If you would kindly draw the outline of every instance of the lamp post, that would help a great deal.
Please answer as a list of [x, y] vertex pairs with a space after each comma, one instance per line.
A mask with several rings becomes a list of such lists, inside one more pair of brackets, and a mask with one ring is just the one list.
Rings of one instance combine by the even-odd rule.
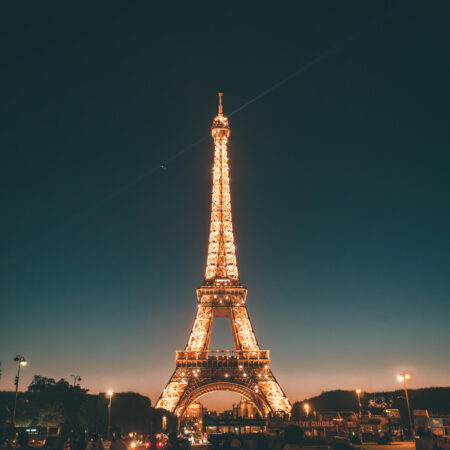
[[112, 390], [108, 390], [107, 393], [106, 393], [109, 398], [108, 409], [108, 416], [107, 435], [107, 439], [109, 442], [110, 438], [111, 418], [111, 414], [112, 398], [114, 394]]
[[409, 420], [411, 436], [414, 441], [415, 434], [412, 419], [409, 400], [407, 388], [407, 381], [409, 381], [412, 379], [412, 375], [408, 372], [405, 372], [397, 376], [398, 381], [403, 383], [405, 394], [407, 406]]
[[359, 440], [361, 444], [363, 440], [362, 438], [361, 419], [362, 412], [361, 411], [361, 402], [360, 398], [362, 391], [359, 387], [355, 391], [357, 395], [358, 403], [359, 419], [358, 430]]
[[76, 375], [72, 374], [71, 376], [73, 379], [73, 387], [75, 388], [77, 385], [77, 383], [81, 382], [82, 378], [78, 375]]
[[304, 407], [306, 413], [306, 417], [308, 417], [309, 416], [310, 406], [307, 402], [306, 404], [305, 402]]
[[18, 395], [18, 391], [21, 367], [27, 365], [27, 361], [26, 360], [23, 356], [18, 354], [14, 359], [14, 363], [15, 362], [18, 364], [18, 368], [17, 375], [15, 379], [15, 397], [13, 413], [12, 422], [12, 429], [14, 430], [15, 426], [15, 422], [17, 403]]
[[362, 392], [363, 391], [359, 388], [358, 387], [355, 391], [357, 395], [358, 401], [359, 417], [361, 417], [361, 405], [360, 396]]

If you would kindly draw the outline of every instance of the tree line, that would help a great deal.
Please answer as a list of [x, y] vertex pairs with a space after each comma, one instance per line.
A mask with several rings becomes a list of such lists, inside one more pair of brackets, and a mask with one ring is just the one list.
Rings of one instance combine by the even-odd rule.
[[[336, 390], [332, 391], [323, 392], [318, 396], [306, 399], [301, 402], [294, 402], [291, 414], [293, 420], [299, 420], [305, 417], [304, 403], [308, 403], [311, 411], [351, 411], [358, 412], [358, 401], [355, 391]], [[431, 387], [433, 388], [411, 389], [407, 389], [412, 410], [417, 409], [426, 409], [435, 414], [450, 414], [450, 387]], [[386, 409], [398, 409], [402, 418], [404, 424], [408, 422], [408, 415], [404, 390], [395, 390], [397, 391], [372, 393], [364, 392], [361, 395], [361, 405], [363, 410], [367, 410], [374, 414], [380, 413]]]
[[[81, 428], [89, 431], [105, 434], [107, 425], [109, 398], [103, 393], [96, 395], [89, 394], [87, 389], [83, 389], [78, 384], [72, 385], [63, 378], [59, 380], [39, 375], [35, 375], [26, 392], [19, 394], [16, 412], [16, 427], [38, 427], [45, 428], [49, 431], [62, 425], [66, 424], [74, 428]], [[119, 429], [124, 433], [134, 432], [143, 433], [150, 433], [162, 431], [163, 423], [163, 416], [167, 416], [165, 421], [171, 429], [176, 423], [176, 418], [164, 410], [153, 408], [149, 398], [136, 393], [115, 393], [112, 400], [111, 417], [111, 423], [112, 429]], [[0, 428], [8, 428], [11, 424], [12, 412], [14, 404], [14, 392], [0, 392]]]

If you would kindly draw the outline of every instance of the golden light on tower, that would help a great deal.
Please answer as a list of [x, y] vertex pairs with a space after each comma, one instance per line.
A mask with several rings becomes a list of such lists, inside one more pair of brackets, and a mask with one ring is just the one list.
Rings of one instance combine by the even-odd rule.
[[211, 133], [215, 143], [214, 159], [211, 216], [210, 231], [205, 280], [210, 281], [214, 280], [218, 283], [229, 284], [234, 282], [239, 283], [239, 279], [236, 259], [232, 219], [230, 186], [228, 158], [228, 139], [230, 135], [230, 129], [227, 116], [223, 116], [222, 93], [219, 93], [219, 106], [218, 115], [214, 118]]
[[[247, 311], [246, 304], [247, 289], [240, 283], [236, 257], [232, 220], [228, 152], [228, 140], [230, 133], [228, 118], [223, 114], [222, 93], [219, 93], [219, 102], [218, 113], [213, 120], [211, 134], [214, 141], [214, 157], [211, 204], [211, 219], [204, 284], [197, 289], [198, 302], [196, 316], [185, 350], [176, 352], [176, 369], [156, 404], [157, 408], [163, 408], [181, 417], [191, 403], [200, 396], [212, 391], [223, 390], [233, 391], [255, 404], [261, 415], [265, 416], [270, 412], [280, 412], [289, 413], [291, 408], [288, 400], [269, 368], [270, 359], [268, 350], [261, 350], [256, 339]], [[235, 350], [209, 350], [213, 322], [215, 317], [226, 317], [230, 319]]]

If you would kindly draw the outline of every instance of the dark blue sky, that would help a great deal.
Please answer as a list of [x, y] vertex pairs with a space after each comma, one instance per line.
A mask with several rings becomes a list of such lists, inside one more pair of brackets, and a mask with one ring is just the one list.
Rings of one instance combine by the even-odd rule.
[[[230, 157], [234, 223], [241, 280], [249, 288], [248, 307], [261, 347], [271, 349], [274, 371], [292, 401], [332, 388], [396, 389], [396, 372], [406, 368], [415, 374], [412, 387], [450, 384], [449, 341], [449, 221], [449, 120], [450, 80], [448, 2], [320, 1], [242, 7], [215, 2], [205, 6], [171, 3], [167, 9], [155, 9], [150, 2], [77, 4], [23, 2], [1, 6], [0, 125], [1, 170], [0, 353], [4, 374], [0, 389], [13, 388], [13, 356], [20, 352], [29, 359], [24, 386], [34, 373], [62, 378], [78, 372], [91, 390], [135, 390], [156, 399], [172, 372], [175, 349], [183, 349], [195, 314], [195, 288], [202, 283], [207, 247], [213, 140], [208, 139], [167, 164], [167, 171], [153, 168], [208, 133], [217, 107], [216, 91], [223, 90], [225, 113], [229, 113], [325, 52], [326, 59], [231, 117]], [[231, 342], [224, 324], [219, 323], [212, 343], [221, 348]], [[327, 50], [356, 33], [355, 37], [329, 56]]]

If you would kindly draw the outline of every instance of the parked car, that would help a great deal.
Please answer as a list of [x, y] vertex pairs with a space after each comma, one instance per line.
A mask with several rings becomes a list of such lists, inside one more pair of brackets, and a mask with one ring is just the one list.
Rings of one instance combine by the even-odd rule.
[[351, 444], [350, 440], [344, 437], [336, 436], [334, 436], [329, 439], [328, 444], [328, 449], [331, 450], [350, 450], [355, 448]]
[[441, 437], [437, 437], [436, 440], [436, 445], [437, 449], [442, 450], [450, 450], [450, 437], [448, 436], [443, 436]]

